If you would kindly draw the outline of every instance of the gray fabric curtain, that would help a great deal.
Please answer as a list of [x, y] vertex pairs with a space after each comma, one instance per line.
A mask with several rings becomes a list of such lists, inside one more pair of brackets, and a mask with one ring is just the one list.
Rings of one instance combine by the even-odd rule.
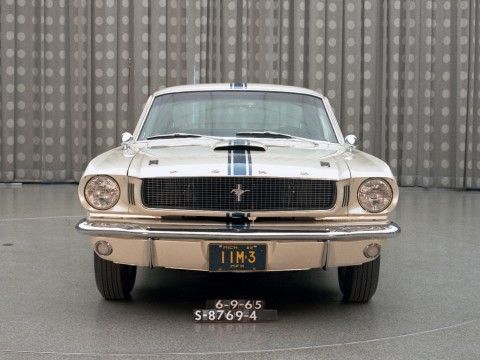
[[0, 6], [0, 181], [59, 181], [78, 180], [88, 161], [94, 156], [118, 144], [121, 132], [133, 129], [148, 94], [162, 87], [197, 82], [229, 82], [234, 81], [276, 83], [302, 86], [317, 90], [327, 95], [334, 106], [344, 133], [355, 133], [361, 138], [361, 148], [388, 161], [402, 185], [435, 186], [461, 188], [480, 188], [480, 5], [477, 0], [340, 0], [336, 1], [172, 0], [132, 1], [122, 0], [1, 0]]

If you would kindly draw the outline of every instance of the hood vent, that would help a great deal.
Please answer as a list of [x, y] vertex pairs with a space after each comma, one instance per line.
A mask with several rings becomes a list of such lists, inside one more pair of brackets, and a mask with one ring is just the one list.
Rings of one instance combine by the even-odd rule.
[[262, 145], [258, 144], [253, 145], [253, 144], [248, 145], [246, 144], [221, 144], [223, 145], [218, 145], [214, 147], [215, 152], [216, 151], [228, 151], [232, 150], [255, 151], [266, 151], [266, 147]]

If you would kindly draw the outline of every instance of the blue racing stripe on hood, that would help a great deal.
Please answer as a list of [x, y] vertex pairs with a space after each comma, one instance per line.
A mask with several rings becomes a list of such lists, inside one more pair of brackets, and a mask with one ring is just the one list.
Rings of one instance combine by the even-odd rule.
[[[242, 149], [234, 150], [228, 150], [228, 170], [227, 172], [229, 176], [251, 176], [252, 172], [251, 155], [249, 150]], [[249, 145], [251, 141], [245, 140], [234, 140], [229, 142], [229, 145]]]
[[[251, 153], [249, 149], [247, 152], [247, 175], [251, 176], [252, 174], [252, 162]], [[250, 145], [250, 141], [247, 141], [247, 145]]]
[[[250, 150], [240, 149], [234, 149], [228, 151], [228, 168], [227, 172], [229, 176], [252, 176], [252, 163]], [[248, 229], [250, 225], [248, 223], [244, 224], [233, 224], [228, 221], [226, 225], [228, 229]], [[245, 140], [236, 139], [229, 141], [229, 146], [242, 145], [250, 145], [250, 140]], [[237, 216], [248, 218], [249, 213], [233, 213], [227, 212], [226, 214], [227, 218]]]

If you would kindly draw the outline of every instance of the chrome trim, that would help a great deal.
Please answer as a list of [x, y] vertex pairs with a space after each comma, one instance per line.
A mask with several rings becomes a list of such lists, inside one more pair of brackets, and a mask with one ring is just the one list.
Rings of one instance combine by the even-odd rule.
[[344, 188], [344, 195], [342, 205], [342, 207], [348, 207], [349, 203], [350, 195], [350, 185], [345, 185]]
[[130, 205], [135, 205], [134, 185], [133, 183], [128, 183], [128, 201]]
[[400, 232], [400, 228], [396, 223], [392, 222], [382, 225], [342, 225], [317, 227], [319, 229], [302, 231], [294, 230], [256, 229], [246, 227], [242, 228], [222, 229], [214, 228], [208, 229], [186, 229], [185, 227], [168, 225], [160, 225], [148, 226], [144, 224], [111, 222], [105, 221], [93, 221], [86, 219], [82, 219], [76, 226], [76, 230], [89, 236], [110, 237], [119, 237], [153, 239], [192, 239], [215, 240], [315, 240], [319, 241], [332, 240], [367, 239], [380, 239], [392, 237]]

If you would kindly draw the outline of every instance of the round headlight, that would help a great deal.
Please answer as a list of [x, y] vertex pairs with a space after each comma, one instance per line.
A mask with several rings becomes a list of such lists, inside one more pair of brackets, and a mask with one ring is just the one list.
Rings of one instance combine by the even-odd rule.
[[108, 176], [101, 175], [92, 177], [86, 184], [84, 192], [86, 201], [94, 208], [98, 210], [107, 210], [113, 207], [118, 201], [120, 197], [120, 189], [118, 184], [112, 177]]
[[374, 213], [382, 212], [384, 210], [391, 204], [393, 197], [393, 191], [391, 187], [388, 182], [382, 179], [378, 178], [372, 178], [364, 181], [359, 187], [357, 196], [359, 203], [363, 209], [369, 212]]

